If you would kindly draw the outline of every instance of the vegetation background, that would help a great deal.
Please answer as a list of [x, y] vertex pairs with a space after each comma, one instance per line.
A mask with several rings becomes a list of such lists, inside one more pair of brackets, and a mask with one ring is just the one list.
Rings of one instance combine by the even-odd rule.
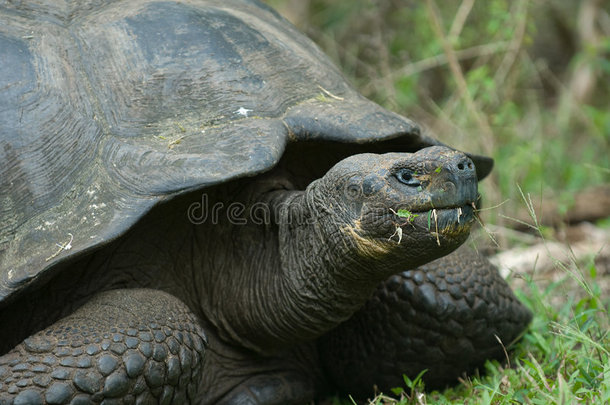
[[[482, 214], [486, 225], [473, 237], [477, 247], [492, 257], [536, 315], [531, 328], [510, 355], [510, 364], [488, 363], [485, 376], [464, 379], [460, 386], [443, 392], [425, 392], [423, 382], [405, 378], [405, 385], [394, 390], [401, 403], [610, 403], [610, 338], [609, 331], [610, 285], [610, 0], [270, 0], [266, 1], [320, 45], [365, 96], [424, 125], [437, 139], [462, 150], [493, 156], [496, 164], [493, 174], [480, 185], [486, 209]], [[381, 394], [371, 403], [392, 403], [396, 402]]]

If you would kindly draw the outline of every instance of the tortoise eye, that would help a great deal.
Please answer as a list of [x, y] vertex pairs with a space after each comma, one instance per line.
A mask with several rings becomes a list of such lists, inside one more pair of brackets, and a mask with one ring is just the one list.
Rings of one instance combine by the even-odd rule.
[[420, 181], [412, 176], [415, 174], [409, 169], [403, 168], [404, 169], [400, 169], [396, 172], [395, 176], [400, 182], [409, 186], [416, 187], [421, 185]]

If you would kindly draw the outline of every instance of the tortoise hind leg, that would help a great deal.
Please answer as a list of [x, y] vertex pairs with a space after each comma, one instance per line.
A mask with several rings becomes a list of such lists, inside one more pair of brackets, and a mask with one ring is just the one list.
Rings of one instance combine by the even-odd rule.
[[173, 296], [156, 290], [138, 289], [124, 289], [104, 292], [97, 295], [72, 314], [28, 338], [0, 358], [0, 404], [66, 404], [107, 402], [180, 404], [195, 401], [200, 383], [204, 351], [207, 343], [205, 336], [195, 317], [183, 303]]
[[391, 277], [379, 286], [367, 304], [351, 318], [320, 340], [320, 355], [327, 373], [339, 391], [359, 397], [371, 395], [374, 384], [385, 393], [396, 387], [404, 387], [403, 373], [412, 379], [426, 369], [423, 379], [428, 389], [439, 388], [457, 382], [457, 378], [483, 365], [486, 359], [504, 357], [504, 352], [496, 336], [507, 346], [524, 331], [531, 319], [532, 313], [520, 303], [494, 266], [486, 259], [467, 246], [463, 246], [449, 255], [420, 267]]

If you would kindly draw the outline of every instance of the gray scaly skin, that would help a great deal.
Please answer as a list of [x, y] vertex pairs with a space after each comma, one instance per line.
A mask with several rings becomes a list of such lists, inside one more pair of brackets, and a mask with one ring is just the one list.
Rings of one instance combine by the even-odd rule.
[[[67, 403], [78, 400], [136, 403], [237, 403], [280, 404], [306, 402], [323, 393], [325, 379], [316, 355], [315, 340], [351, 316], [365, 303], [377, 285], [391, 275], [450, 253], [466, 239], [473, 219], [472, 206], [478, 196], [473, 164], [464, 154], [442, 147], [431, 147], [412, 154], [354, 155], [336, 164], [324, 177], [311, 183], [305, 190], [291, 190], [290, 176], [275, 172], [258, 179], [210, 188], [210, 203], [241, 201], [248, 207], [263, 203], [270, 209], [271, 222], [237, 224], [220, 217], [218, 223], [195, 225], [186, 218], [193, 196], [162, 206], [120, 239], [100, 251], [71, 265], [36, 294], [37, 302], [17, 302], [29, 314], [49, 314], [49, 319], [12, 324], [11, 336], [29, 336], [0, 358], [0, 403]], [[402, 208], [420, 214], [406, 225], [394, 213]], [[430, 228], [425, 213], [435, 211], [435, 226]], [[51, 366], [57, 364], [64, 373], [55, 372]], [[402, 224], [401, 238], [393, 237]]]
[[0, 376], [2, 383], [0, 403], [40, 404], [88, 403], [117, 398], [129, 403], [151, 403], [157, 399], [161, 403], [186, 403], [189, 398], [193, 398], [200, 383], [202, 368], [202, 356], [206, 338], [196, 319], [187, 307], [174, 297], [160, 291], [141, 289], [127, 291], [114, 290], [99, 294], [78, 310], [42, 331], [28, 338], [14, 349], [0, 358]]

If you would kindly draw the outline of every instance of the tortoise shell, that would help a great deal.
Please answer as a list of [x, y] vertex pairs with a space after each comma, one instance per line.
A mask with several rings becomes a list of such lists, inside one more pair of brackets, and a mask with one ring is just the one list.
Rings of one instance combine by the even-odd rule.
[[[386, 110], [360, 96], [315, 45], [270, 8], [256, 1], [237, 0], [172, 2], [137, 0], [107, 2], [93, 0], [75, 2], [29, 1], [5, 3], [0, 10], [0, 301], [8, 302], [9, 297], [44, 276], [49, 277], [57, 264], [103, 245], [120, 236], [154, 206], [181, 193], [268, 171], [277, 164], [289, 143], [330, 142], [365, 145], [394, 139], [401, 150], [413, 150], [440, 143], [422, 134], [412, 121]], [[480, 179], [491, 170], [491, 160], [473, 155]]]

